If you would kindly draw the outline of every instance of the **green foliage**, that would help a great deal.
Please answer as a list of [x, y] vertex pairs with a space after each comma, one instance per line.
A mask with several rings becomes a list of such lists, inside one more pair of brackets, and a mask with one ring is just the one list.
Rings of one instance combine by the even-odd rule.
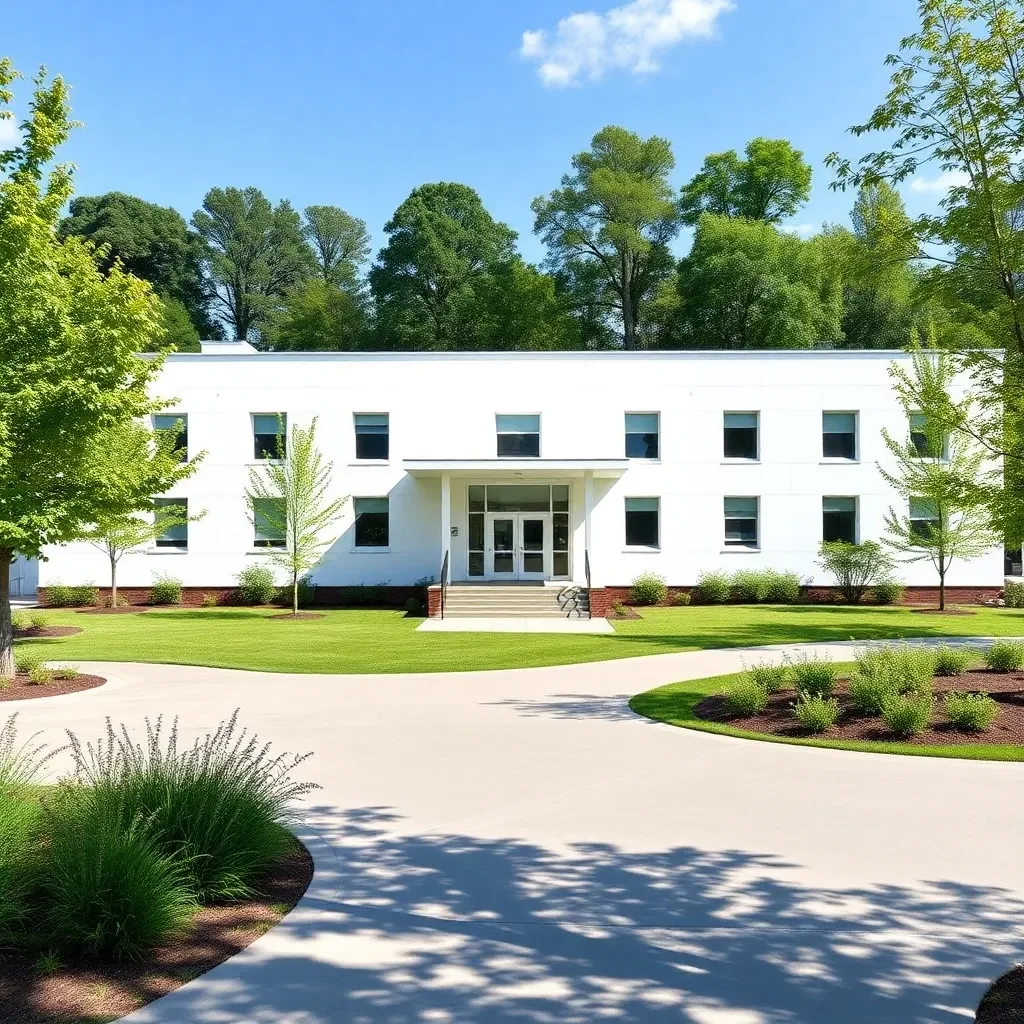
[[81, 674], [77, 666], [67, 664], [54, 667], [52, 670], [54, 678], [60, 680], [72, 680], [77, 678]]
[[897, 694], [909, 693], [930, 694], [937, 664], [937, 654], [928, 648], [916, 647], [906, 644], [887, 644], [877, 647], [865, 648], [859, 651], [856, 658], [858, 673], [861, 677], [877, 680], [884, 680], [890, 691]]
[[202, 607], [216, 607], [219, 603], [218, 595], [214, 593], [204, 593], [201, 601]]
[[783, 663], [760, 662], [747, 669], [747, 676], [750, 682], [760, 686], [770, 695], [779, 691], [785, 687], [787, 672], [787, 666]]
[[766, 708], [768, 700], [768, 694], [764, 687], [750, 679], [745, 679], [738, 682], [729, 689], [725, 695], [728, 706], [732, 713], [742, 716], [751, 716], [759, 713]]
[[990, 728], [999, 715], [999, 705], [992, 697], [984, 693], [970, 693], [950, 692], [944, 698], [944, 710], [947, 717], [954, 726], [965, 731], [982, 732]]
[[151, 600], [154, 605], [176, 605], [181, 603], [182, 595], [182, 581], [165, 573], [156, 577], [151, 589]]
[[870, 540], [859, 544], [852, 544], [844, 542], [823, 542], [820, 547], [818, 564], [827, 572], [834, 577], [843, 601], [849, 604], [860, 603], [868, 589], [873, 586], [886, 583], [893, 568], [893, 562], [878, 543]]
[[42, 629], [47, 628], [50, 624], [50, 617], [45, 613], [36, 611], [29, 613], [28, 618], [29, 625], [34, 629]]
[[671, 596], [671, 603], [676, 606], [689, 606], [692, 600], [690, 592], [680, 591], [674, 591]]
[[272, 570], [262, 565], [251, 565], [242, 570], [236, 577], [238, 585], [237, 589], [241, 603], [247, 605], [266, 605], [272, 602], [277, 591]]
[[918, 735], [928, 727], [932, 712], [932, 699], [930, 695], [923, 696], [911, 695], [903, 696], [892, 694], [884, 698], [882, 704], [882, 716], [890, 731], [896, 736], [903, 737]]
[[881, 716], [885, 701], [890, 697], [898, 695], [895, 680], [887, 674], [865, 674], [858, 672], [851, 677], [848, 684], [850, 699], [857, 710], [862, 714], [872, 716]]
[[700, 574], [692, 594], [699, 604], [723, 604], [729, 601], [732, 593], [732, 584], [728, 574], [721, 571], [705, 571]]
[[43, 658], [42, 654], [33, 649], [24, 650], [16, 649], [14, 661], [16, 670], [19, 674], [28, 674], [33, 670], [41, 665]]
[[1024, 582], [1006, 581], [1003, 596], [1006, 608], [1024, 608]]
[[168, 350], [197, 353], [201, 351], [200, 335], [183, 304], [173, 299], [161, 298], [161, 330], [159, 336], [154, 338], [152, 350]]
[[767, 581], [763, 572], [759, 570], [740, 570], [733, 574], [730, 582], [732, 599], [742, 603], [756, 603], [763, 602], [767, 596]]
[[263, 345], [273, 351], [351, 351], [363, 347], [370, 326], [364, 300], [357, 292], [346, 290], [316, 277], [294, 286], [283, 297], [280, 303], [269, 313], [262, 329]]
[[935, 652], [935, 675], [947, 677], [959, 676], [968, 670], [974, 659], [974, 655], [966, 648], [955, 648], [944, 643]]
[[835, 687], [837, 672], [835, 665], [826, 657], [813, 656], [813, 658], [805, 654], [793, 661], [791, 670], [794, 684], [799, 693], [813, 696], [826, 697], [831, 695]]
[[729, 581], [729, 593], [732, 600], [742, 603], [795, 603], [799, 600], [801, 583], [798, 575], [770, 569], [758, 570], [738, 570]]
[[890, 580], [884, 580], [877, 583], [871, 588], [874, 601], [880, 605], [893, 605], [901, 603], [906, 589], [904, 585], [896, 581]]
[[28, 683], [31, 685], [39, 686], [50, 685], [57, 675], [53, 669], [37, 664], [28, 669]]
[[664, 578], [652, 572], [645, 572], [635, 578], [632, 583], [630, 593], [630, 603], [636, 605], [656, 605], [664, 602], [667, 594], [667, 588]]
[[683, 188], [681, 207], [683, 224], [696, 225], [705, 213], [777, 224], [794, 215], [810, 198], [812, 170], [800, 151], [796, 150], [787, 140], [756, 138], [747, 145], [744, 160], [733, 150], [707, 156], [700, 172]]
[[322, 281], [331, 286], [348, 291], [356, 291], [361, 268], [371, 253], [371, 240], [365, 222], [337, 207], [325, 205], [313, 205], [305, 208], [302, 232], [313, 252], [317, 271]]
[[1000, 672], [1006, 672], [1017, 671], [1024, 668], [1024, 643], [1007, 640], [994, 642], [985, 654], [985, 662], [989, 669]]
[[405, 603], [405, 610], [408, 616], [413, 617], [421, 617], [423, 614], [423, 603], [418, 597], [409, 597]]
[[765, 579], [766, 601], [770, 603], [783, 604], [790, 604], [797, 603], [800, 598], [801, 582], [799, 574], [768, 569], [763, 571]]
[[90, 584], [78, 585], [50, 584], [46, 589], [47, 603], [53, 607], [82, 607], [96, 604], [98, 599], [98, 591], [96, 587]]
[[810, 733], [821, 733], [833, 727], [838, 719], [839, 715], [839, 705], [837, 700], [833, 698], [827, 698], [804, 691], [799, 693], [797, 701], [792, 705], [794, 715], [803, 727]]

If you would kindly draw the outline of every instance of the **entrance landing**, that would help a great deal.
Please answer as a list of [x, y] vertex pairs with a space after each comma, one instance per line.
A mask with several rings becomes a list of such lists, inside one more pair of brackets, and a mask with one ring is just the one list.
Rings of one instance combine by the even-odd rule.
[[570, 618], [535, 618], [519, 616], [496, 617], [485, 617], [429, 618], [417, 627], [417, 631], [458, 632], [525, 633], [594, 634], [614, 634], [614, 629], [605, 618], [586, 619]]

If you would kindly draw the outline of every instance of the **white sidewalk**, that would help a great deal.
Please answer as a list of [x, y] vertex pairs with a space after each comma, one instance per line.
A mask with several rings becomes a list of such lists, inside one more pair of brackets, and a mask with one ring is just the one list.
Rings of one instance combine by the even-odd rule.
[[427, 632], [536, 633], [569, 634], [614, 634], [614, 629], [605, 618], [581, 619], [507, 616], [503, 617], [427, 618], [416, 630]]

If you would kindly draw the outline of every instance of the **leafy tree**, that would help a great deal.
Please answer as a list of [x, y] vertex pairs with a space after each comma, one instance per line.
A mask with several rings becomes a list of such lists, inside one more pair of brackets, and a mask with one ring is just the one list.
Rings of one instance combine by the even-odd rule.
[[880, 475], [904, 499], [906, 511], [889, 510], [885, 518], [886, 535], [882, 540], [904, 562], [930, 561], [938, 573], [940, 590], [939, 609], [945, 610], [945, 580], [949, 567], [956, 559], [969, 560], [986, 554], [1000, 540], [993, 528], [987, 493], [998, 484], [998, 474], [986, 464], [989, 454], [964, 431], [949, 432], [949, 425], [970, 418], [974, 398], [970, 393], [958, 401], [950, 395], [956, 367], [947, 353], [914, 353], [912, 375], [897, 363], [889, 371], [909, 425], [911, 415], [921, 416], [914, 429], [923, 437], [920, 445], [905, 437], [895, 438], [883, 429], [883, 438], [895, 464], [893, 472], [878, 464]]
[[177, 352], [200, 352], [200, 336], [185, 307], [178, 300], [166, 298], [161, 301], [162, 333], [147, 350], [162, 350], [172, 346]]
[[690, 254], [680, 262], [677, 283], [679, 305], [668, 335], [667, 346], [688, 349], [760, 349], [807, 348], [831, 345], [841, 339], [841, 292], [835, 277], [828, 272], [820, 239], [802, 240], [763, 222], [705, 214], [698, 225]]
[[256, 502], [260, 503], [261, 517], [270, 529], [287, 537], [285, 548], [268, 548], [270, 559], [289, 573], [293, 614], [298, 614], [299, 579], [317, 565], [323, 553], [337, 538], [324, 536], [336, 523], [348, 497], [326, 500], [331, 487], [333, 463], [325, 460], [316, 445], [317, 418], [306, 429], [293, 425], [285, 452], [281, 458], [250, 469], [247, 496], [254, 524], [256, 517]]
[[818, 564], [835, 578], [841, 597], [846, 604], [859, 604], [868, 589], [878, 584], [889, 580], [893, 569], [893, 561], [879, 543], [870, 540], [857, 544], [841, 541], [821, 542]]
[[350, 351], [362, 347], [368, 328], [368, 316], [359, 296], [318, 278], [314, 278], [291, 289], [269, 317], [263, 332], [265, 346], [274, 351]]
[[465, 317], [476, 284], [507, 265], [515, 256], [515, 232], [506, 225], [492, 219], [474, 190], [462, 184], [444, 182], [420, 186], [401, 204], [385, 227], [389, 240], [369, 274], [370, 286], [377, 305], [378, 326], [384, 348], [441, 350], [474, 347], [467, 334], [473, 332]]
[[207, 271], [215, 289], [213, 306], [238, 339], [248, 339], [251, 332], [259, 332], [275, 303], [292, 287], [310, 277], [314, 268], [313, 255], [304, 238], [300, 216], [285, 199], [274, 208], [258, 188], [213, 188], [205, 196], [202, 209], [193, 214], [192, 224], [205, 243]]
[[203, 243], [197, 234], [189, 229], [183, 217], [174, 209], [155, 205], [134, 196], [113, 192], [98, 196], [79, 196], [70, 201], [69, 214], [59, 223], [58, 232], [61, 238], [79, 236], [100, 247], [97, 255], [101, 270], [106, 274], [118, 260], [125, 272], [149, 282], [162, 299], [175, 301], [184, 308], [199, 337], [220, 337], [219, 325], [210, 316], [208, 287], [203, 274]]
[[683, 188], [681, 207], [683, 223], [696, 225], [704, 213], [778, 223], [794, 215], [810, 198], [812, 170], [803, 157], [787, 140], [756, 138], [747, 145], [744, 160], [733, 150], [707, 156], [700, 172]]
[[[77, 237], [57, 238], [59, 213], [74, 191], [71, 166], [53, 162], [75, 124], [69, 118], [68, 89], [61, 77], [48, 81], [39, 73], [19, 148], [0, 152], [0, 364], [0, 675], [13, 672], [8, 570], [14, 556], [38, 557], [45, 546], [79, 538], [89, 525], [109, 516], [151, 507], [151, 495], [163, 493], [172, 481], [155, 466], [150, 474], [117, 474], [100, 452], [103, 432], [159, 410], [147, 393], [161, 367], [160, 357], [141, 359], [137, 356], [161, 329], [159, 303], [150, 285], [125, 273], [117, 264], [105, 276], [96, 266], [91, 247]], [[17, 73], [9, 60], [0, 60], [0, 109], [11, 104]]]
[[620, 127], [608, 126], [593, 136], [590, 150], [578, 153], [572, 159], [573, 173], [562, 177], [561, 187], [534, 200], [535, 229], [549, 248], [548, 265], [558, 273], [585, 263], [593, 272], [583, 276], [570, 269], [569, 277], [594, 287], [589, 301], [620, 321], [625, 349], [636, 348], [644, 317], [644, 307], [660, 282], [671, 276], [672, 260], [668, 245], [680, 228], [678, 204], [668, 178], [675, 164], [669, 141], [655, 136], [645, 139]]
[[323, 205], [305, 207], [304, 214], [303, 234], [313, 251], [318, 273], [325, 282], [340, 288], [356, 289], [361, 267], [370, 255], [370, 237], [364, 221], [354, 217], [338, 207]]

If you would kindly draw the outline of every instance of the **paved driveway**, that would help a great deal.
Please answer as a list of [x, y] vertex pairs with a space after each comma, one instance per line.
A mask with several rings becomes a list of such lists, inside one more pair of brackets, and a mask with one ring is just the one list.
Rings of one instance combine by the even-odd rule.
[[127, 1019], [138, 1024], [504, 1022], [519, 1024], [682, 1021], [708, 1024], [964, 1024], [988, 983], [1024, 951], [1024, 765], [845, 753], [738, 740], [652, 724], [627, 711], [627, 695], [659, 683], [738, 669], [744, 651], [692, 653], [524, 671], [420, 676], [292, 676], [168, 666], [109, 665], [110, 684], [100, 690], [18, 705], [23, 728], [99, 736], [106, 714], [135, 726], [147, 715], [180, 715], [187, 735], [204, 731], [234, 710], [278, 749], [316, 752], [306, 768], [324, 787], [303, 809], [317, 874], [307, 896], [282, 924], [232, 960]]

